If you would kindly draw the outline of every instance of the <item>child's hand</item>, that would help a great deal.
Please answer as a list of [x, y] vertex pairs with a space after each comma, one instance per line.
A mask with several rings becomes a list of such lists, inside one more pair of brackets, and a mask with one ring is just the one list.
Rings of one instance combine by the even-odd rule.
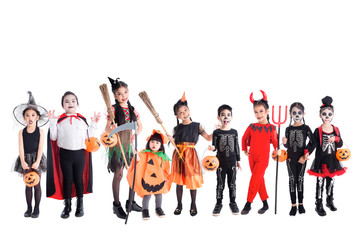
[[48, 112], [48, 119], [58, 119], [58, 117], [54, 114], [55, 110], [51, 111], [50, 109]]
[[21, 162], [21, 165], [24, 170], [26, 170], [30, 169], [27, 163], [26, 162], [22, 163], [24, 162]]
[[302, 164], [304, 164], [305, 163], [307, 159], [306, 160], [305, 156], [302, 156], [300, 157], [298, 162]]
[[248, 150], [244, 151], [244, 154], [248, 157], [249, 156], [249, 152], [247, 151]]
[[215, 150], [215, 147], [211, 145], [209, 145], [208, 148], [208, 150], [213, 151]]
[[237, 161], [237, 169], [241, 171], [242, 171], [241, 164], [240, 166], [240, 161]]
[[168, 134], [166, 135], [167, 137], [170, 141], [174, 141], [174, 139], [172, 135]]
[[277, 151], [277, 155], [280, 156], [281, 156], [281, 149], [278, 149]]
[[100, 119], [101, 116], [99, 111], [97, 115], [95, 111], [94, 114], [94, 116], [90, 119], [93, 121], [97, 123], [98, 123], [98, 122]]
[[33, 163], [31, 167], [31, 168], [35, 170], [38, 169], [39, 165], [40, 162], [37, 162], [37, 161]]
[[335, 140], [335, 136], [331, 136], [333, 137], [328, 138], [328, 141], [329, 143], [333, 143]]
[[287, 138], [285, 137], [282, 138], [282, 143], [285, 144], [287, 143]]

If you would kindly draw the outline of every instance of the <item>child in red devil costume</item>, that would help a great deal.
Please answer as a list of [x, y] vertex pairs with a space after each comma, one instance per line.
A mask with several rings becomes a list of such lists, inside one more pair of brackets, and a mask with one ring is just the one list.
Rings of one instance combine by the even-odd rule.
[[269, 123], [269, 107], [266, 94], [261, 90], [263, 97], [261, 100], [255, 101], [253, 98], [253, 92], [250, 96], [250, 101], [253, 103], [255, 116], [259, 123], [253, 123], [248, 126], [242, 138], [242, 150], [244, 151], [245, 155], [249, 157], [249, 164], [252, 174], [249, 185], [247, 198], [247, 202], [241, 212], [242, 216], [248, 214], [251, 209], [251, 204], [257, 193], [259, 193], [260, 197], [263, 202], [263, 207], [257, 212], [261, 214], [265, 213], [269, 208], [267, 203], [268, 195], [266, 189], [264, 178], [265, 171], [268, 165], [269, 161], [270, 144], [271, 142], [276, 150], [278, 144], [276, 127]]

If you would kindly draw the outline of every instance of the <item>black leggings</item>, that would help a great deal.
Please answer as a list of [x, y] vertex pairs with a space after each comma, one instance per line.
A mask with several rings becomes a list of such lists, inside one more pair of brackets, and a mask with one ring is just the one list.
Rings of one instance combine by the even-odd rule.
[[235, 202], [236, 194], [236, 172], [237, 174], [236, 166], [231, 166], [226, 168], [222, 167], [219, 167], [216, 172], [217, 176], [217, 184], [216, 193], [217, 203], [221, 203], [223, 198], [223, 193], [225, 186], [225, 179], [227, 175], [227, 180], [229, 191], [230, 202], [234, 203]]
[[78, 198], [83, 198], [83, 173], [85, 165], [85, 153], [83, 149], [77, 150], [67, 150], [61, 148], [59, 153], [60, 157], [60, 163], [63, 176], [64, 196], [65, 199], [71, 199], [72, 187], [73, 181], [75, 185], [76, 193]]
[[298, 197], [298, 203], [303, 203], [303, 199], [304, 195], [303, 196], [304, 186], [304, 175], [306, 167], [306, 162], [303, 164], [299, 163], [295, 160], [287, 160], [286, 162], [288, 170], [289, 178], [289, 187], [291, 202], [292, 204], [296, 204], [296, 191], [297, 189]]

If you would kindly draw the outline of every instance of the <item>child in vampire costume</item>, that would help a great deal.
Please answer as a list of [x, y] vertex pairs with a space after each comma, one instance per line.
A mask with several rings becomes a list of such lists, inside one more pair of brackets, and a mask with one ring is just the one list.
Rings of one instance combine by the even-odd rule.
[[251, 204], [257, 193], [259, 193], [260, 197], [263, 202], [263, 207], [257, 212], [261, 214], [265, 213], [269, 208], [267, 203], [268, 195], [266, 189], [264, 177], [269, 161], [270, 144], [272, 144], [276, 150], [278, 145], [276, 127], [269, 123], [269, 107], [266, 95], [264, 91], [261, 91], [263, 95], [263, 99], [256, 101], [253, 98], [253, 94], [250, 95], [250, 100], [253, 104], [255, 116], [259, 123], [253, 123], [248, 126], [242, 138], [242, 150], [244, 151], [245, 155], [249, 157], [249, 164], [252, 174], [249, 185], [247, 198], [247, 202], [241, 212], [242, 216], [248, 214], [251, 209]]
[[[36, 104], [31, 92], [29, 91], [29, 98], [28, 103], [18, 105], [13, 111], [14, 117], [19, 123], [26, 127], [19, 131], [19, 156], [15, 163], [14, 170], [22, 175], [26, 174], [29, 171], [35, 170], [41, 177], [41, 173], [46, 171], [46, 158], [43, 153], [44, 135], [43, 130], [39, 128], [48, 122], [46, 109]], [[27, 205], [27, 210], [24, 214], [24, 217], [38, 218], [40, 212], [39, 209], [41, 198], [41, 187], [40, 182], [33, 187], [26, 186], [25, 194]], [[32, 209], [33, 188], [34, 189], [35, 201], [34, 209]]]
[[[113, 212], [118, 217], [124, 219], [126, 218], [126, 214], [120, 202], [120, 182], [122, 178], [126, 160], [128, 166], [134, 155], [132, 144], [132, 130], [126, 130], [118, 133], [119, 138], [121, 142], [124, 153], [126, 159], [124, 159], [120, 148], [118, 144], [115, 146], [107, 149], [108, 155], [108, 171], [114, 173], [112, 188], [114, 201], [113, 202]], [[129, 91], [128, 86], [125, 82], [108, 78], [110, 82], [113, 94], [114, 94], [115, 102], [112, 109], [115, 117], [115, 125], [109, 118], [107, 122], [105, 131], [109, 132], [116, 127], [126, 123], [137, 121], [138, 130], [138, 136], [142, 129], [142, 125], [139, 115], [135, 109], [130, 103], [129, 98]], [[131, 209], [138, 212], [142, 211], [142, 208], [134, 201], [132, 202]], [[127, 200], [126, 205], [126, 209], [128, 208], [129, 200]], [[130, 191], [129, 189], [129, 198], [130, 200]]]
[[[152, 195], [155, 195], [155, 211], [157, 216], [161, 217], [165, 217], [165, 214], [161, 207], [162, 205], [162, 194], [169, 192], [172, 182], [168, 180], [170, 172], [170, 159], [165, 152], [164, 143], [168, 142], [165, 136], [159, 131], [153, 130], [152, 134], [147, 139], [146, 149], [140, 151], [136, 168], [135, 185], [134, 190], [139, 196], [143, 198], [142, 205], [142, 216], [144, 220], [150, 219], [149, 208], [149, 202]], [[133, 160], [128, 170], [127, 179], [130, 186], [132, 186], [134, 177], [134, 167], [135, 161]]]
[[[305, 209], [303, 205], [304, 175], [306, 167], [306, 163], [309, 158], [309, 156], [314, 150], [316, 145], [314, 137], [311, 130], [309, 126], [305, 125], [304, 112], [304, 106], [299, 102], [294, 102], [290, 107], [290, 125], [286, 128], [285, 132], [285, 136], [282, 140], [284, 145], [287, 149], [287, 158], [286, 162], [288, 171], [289, 179], [289, 187], [291, 202], [292, 206], [290, 212], [290, 216], [295, 216], [297, 211], [296, 200], [296, 192], [297, 190], [298, 201], [299, 205], [298, 206], [299, 213], [301, 214], [305, 213]], [[291, 120], [294, 120], [294, 124], [291, 126]], [[306, 145], [307, 139], [309, 139], [308, 143]]]
[[[182, 210], [182, 204], [183, 184], [190, 190], [191, 200], [190, 215], [193, 216], [197, 215], [196, 200], [196, 189], [201, 187], [203, 183], [203, 178], [202, 171], [195, 147], [200, 135], [204, 137], [209, 142], [212, 138], [212, 134], [208, 135], [200, 123], [192, 121], [190, 113], [184, 93], [181, 99], [175, 104], [173, 109], [177, 119], [177, 126], [175, 127], [173, 136], [168, 135], [168, 139], [173, 139], [181, 155], [175, 150], [172, 159], [172, 170], [170, 180], [177, 184], [176, 191], [178, 204], [174, 212], [175, 215], [180, 215]], [[179, 123], [179, 118], [183, 122]]]
[[50, 122], [48, 145], [48, 161], [47, 184], [47, 197], [61, 200], [64, 199], [64, 209], [61, 214], [61, 218], [68, 218], [71, 211], [71, 198], [77, 196], [77, 200], [75, 216], [80, 217], [84, 215], [83, 202], [83, 194], [92, 193], [92, 164], [91, 153], [86, 151], [85, 140], [95, 134], [100, 115], [95, 113], [90, 125], [87, 122], [86, 118], [80, 114], [75, 112], [78, 106], [78, 101], [77, 96], [73, 93], [68, 91], [62, 96], [61, 104], [65, 111], [61, 116], [57, 117], [54, 115], [54, 111], [49, 111], [48, 115]]
[[314, 136], [316, 144], [316, 149], [315, 158], [310, 169], [308, 171], [309, 174], [317, 177], [316, 190], [316, 207], [315, 209], [319, 216], [325, 216], [326, 212], [323, 207], [322, 199], [324, 184], [326, 180], [326, 205], [332, 212], [337, 210], [333, 202], [334, 198], [333, 195], [335, 176], [339, 176], [344, 174], [346, 170], [337, 159], [336, 156], [337, 148], [342, 147], [343, 143], [339, 130], [336, 126], [330, 124], [333, 118], [334, 112], [334, 108], [332, 105], [332, 97], [327, 96], [322, 99], [322, 104], [320, 108], [320, 116], [323, 122], [323, 124], [314, 131]]
[[234, 129], [230, 128], [230, 123], [232, 119], [232, 108], [228, 105], [221, 105], [218, 109], [218, 119], [221, 123], [220, 129], [216, 129], [213, 133], [213, 137], [212, 146], [209, 146], [209, 150], [217, 151], [216, 157], [219, 159], [219, 166], [216, 171], [217, 176], [217, 180], [216, 195], [217, 202], [213, 211], [213, 215], [216, 216], [220, 215], [222, 207], [223, 192], [225, 187], [225, 180], [226, 176], [229, 190], [230, 203], [229, 205], [232, 212], [235, 215], [239, 214], [239, 210], [237, 205], [235, 201], [236, 195], [236, 180], [237, 168], [240, 168], [240, 152], [238, 140], [238, 132]]

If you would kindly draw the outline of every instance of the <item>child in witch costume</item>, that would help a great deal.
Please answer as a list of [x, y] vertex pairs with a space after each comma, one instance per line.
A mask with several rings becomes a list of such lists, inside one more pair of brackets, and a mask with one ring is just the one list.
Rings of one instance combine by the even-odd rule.
[[[108, 171], [114, 173], [112, 185], [113, 195], [114, 200], [113, 203], [113, 211], [119, 218], [126, 219], [126, 214], [121, 205], [119, 197], [120, 193], [120, 182], [122, 178], [125, 161], [130, 166], [130, 160], [133, 158], [134, 154], [132, 147], [132, 130], [126, 130], [118, 133], [126, 159], [124, 159], [120, 148], [118, 144], [113, 147], [108, 149]], [[115, 103], [113, 106], [113, 110], [115, 118], [115, 125], [109, 118], [107, 122], [105, 131], [109, 132], [118, 126], [127, 123], [135, 121], [137, 122], [138, 129], [137, 130], [139, 135], [142, 130], [142, 125], [139, 115], [135, 109], [130, 103], [129, 98], [129, 91], [128, 86], [125, 82], [108, 78], [111, 84], [112, 91], [115, 99]], [[140, 212], [142, 209], [134, 200], [130, 209], [132, 210]], [[129, 200], [126, 201], [126, 209], [128, 208]]]
[[[296, 191], [297, 189], [298, 201], [299, 204], [298, 209], [300, 214], [306, 213], [303, 204], [304, 178], [306, 163], [309, 158], [309, 156], [314, 150], [316, 145], [314, 137], [310, 128], [305, 123], [304, 114], [305, 116], [304, 107], [300, 102], [294, 102], [290, 107], [290, 125], [286, 128], [285, 133], [285, 137], [282, 138], [282, 142], [287, 149], [287, 155], [288, 157], [286, 161], [289, 177], [289, 187], [290, 195], [292, 206], [290, 212], [289, 211], [290, 216], [295, 216], [297, 212], [296, 197]], [[291, 122], [292, 118], [295, 124], [291, 125]], [[306, 145], [307, 139], [309, 139], [308, 143]]]
[[[41, 177], [41, 173], [46, 171], [46, 158], [43, 153], [44, 137], [44, 131], [40, 127], [45, 125], [48, 121], [46, 116], [47, 112], [46, 109], [36, 104], [31, 92], [29, 90], [29, 99], [28, 103], [19, 105], [13, 110], [14, 118], [22, 125], [26, 127], [20, 130], [18, 135], [19, 139], [19, 156], [15, 162], [14, 171], [15, 171], [23, 175], [32, 170], [36, 171]], [[27, 205], [27, 209], [23, 216], [25, 217], [37, 218], [40, 212], [39, 207], [41, 199], [41, 187], [40, 182], [34, 187], [27, 187], [26, 185], [25, 194]], [[35, 206], [32, 210], [32, 202], [33, 190], [34, 188], [35, 200]]]
[[[162, 203], [162, 194], [168, 193], [171, 187], [171, 182], [168, 180], [170, 172], [170, 158], [166, 155], [164, 145], [167, 141], [166, 137], [159, 131], [153, 130], [152, 134], [147, 139], [146, 149], [141, 151], [138, 155], [138, 159], [136, 173], [134, 190], [139, 196], [143, 198], [142, 205], [142, 216], [144, 220], [150, 219], [149, 210], [149, 202], [152, 194], [155, 196], [155, 204], [156, 206], [155, 211], [157, 216], [162, 217], [166, 217], [161, 207]], [[130, 186], [133, 184], [134, 168], [135, 161], [133, 160], [127, 174], [127, 179]]]
[[269, 107], [266, 94], [262, 89], [263, 99], [255, 101], [253, 98], [253, 92], [250, 96], [250, 100], [253, 104], [254, 114], [259, 123], [253, 123], [248, 126], [242, 138], [242, 150], [244, 151], [245, 155], [249, 157], [249, 164], [252, 174], [249, 185], [247, 198], [247, 202], [241, 212], [242, 216], [248, 214], [251, 209], [251, 204], [257, 193], [259, 193], [260, 197], [263, 202], [263, 207], [257, 212], [261, 214], [265, 213], [269, 208], [267, 203], [268, 195], [266, 189], [264, 177], [269, 161], [270, 143], [276, 150], [278, 145], [276, 127], [269, 123]]
[[331, 122], [334, 116], [334, 108], [332, 105], [332, 97], [327, 96], [321, 100], [323, 104], [320, 107], [320, 117], [324, 123], [314, 131], [314, 136], [316, 144], [316, 149], [315, 158], [310, 169], [308, 171], [309, 174], [317, 177], [316, 190], [316, 207], [315, 209], [319, 216], [325, 216], [326, 212], [323, 207], [322, 198], [324, 183], [326, 180], [326, 205], [332, 212], [337, 210], [333, 202], [333, 193], [335, 176], [339, 176], [344, 174], [346, 170], [337, 159], [336, 156], [337, 148], [342, 147], [343, 143], [338, 128], [331, 124]]
[[[68, 218], [71, 211], [71, 201], [72, 197], [77, 196], [77, 200], [75, 216], [80, 217], [84, 215], [83, 202], [83, 193], [92, 193], [92, 164], [91, 153], [86, 151], [85, 140], [95, 134], [100, 115], [95, 113], [89, 126], [85, 117], [78, 113], [76, 111], [79, 104], [77, 96], [72, 92], [68, 91], [62, 96], [61, 103], [65, 111], [61, 116], [56, 117], [54, 111], [49, 111], [48, 115], [50, 122], [48, 148], [48, 163], [47, 186], [47, 197], [58, 199], [64, 199], [64, 208], [61, 214], [61, 218]], [[73, 187], [73, 182], [75, 187]]]
[[[174, 129], [174, 136], [168, 135], [168, 138], [174, 140], [180, 153], [174, 151], [172, 159], [172, 171], [170, 180], [177, 184], [176, 191], [178, 204], [174, 212], [175, 216], [181, 214], [182, 208], [182, 203], [183, 185], [190, 189], [191, 203], [190, 215], [194, 217], [197, 213], [196, 202], [196, 189], [201, 187], [203, 183], [203, 178], [201, 166], [195, 149], [195, 145], [197, 142], [200, 135], [208, 141], [212, 141], [212, 134], [208, 135], [201, 124], [193, 121], [192, 122], [190, 110], [188, 107], [184, 92], [182, 97], [174, 106], [174, 113], [177, 118], [177, 125]], [[179, 125], [179, 118], [182, 121]]]
[[232, 212], [235, 215], [239, 214], [239, 210], [237, 205], [235, 201], [236, 195], [236, 175], [237, 171], [236, 167], [241, 170], [240, 161], [240, 152], [238, 140], [238, 132], [234, 129], [230, 128], [230, 123], [232, 119], [232, 108], [228, 105], [221, 105], [218, 109], [218, 119], [221, 123], [220, 129], [216, 129], [213, 133], [213, 138], [212, 145], [208, 149], [213, 151], [217, 151], [217, 155], [216, 155], [219, 160], [219, 166], [216, 171], [217, 177], [217, 181], [216, 196], [217, 202], [213, 211], [213, 215], [216, 216], [220, 215], [222, 207], [223, 192], [225, 187], [225, 179], [227, 175], [228, 188], [229, 188], [230, 203], [229, 205]]

